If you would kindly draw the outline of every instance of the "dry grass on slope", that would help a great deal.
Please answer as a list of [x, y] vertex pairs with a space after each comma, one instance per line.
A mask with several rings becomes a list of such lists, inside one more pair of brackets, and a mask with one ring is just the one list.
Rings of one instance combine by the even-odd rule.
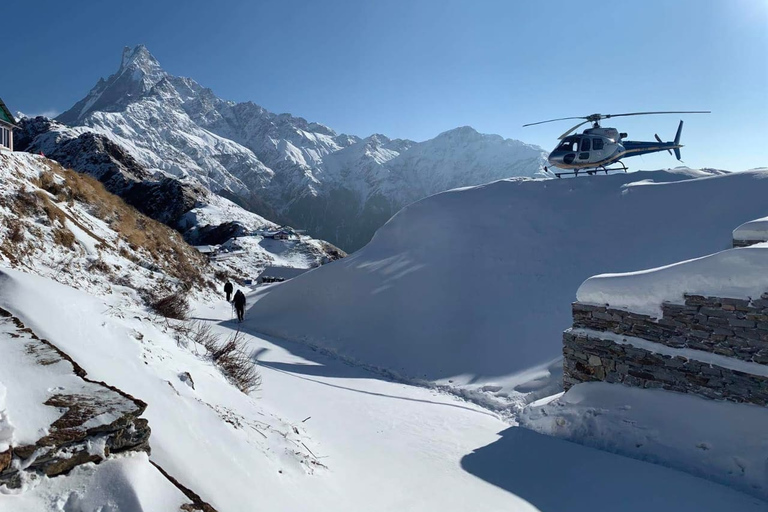
[[[183, 240], [180, 234], [168, 227], [142, 214], [119, 197], [108, 192], [98, 180], [54, 164], [51, 171], [42, 173], [40, 177], [40, 188], [54, 195], [59, 202], [66, 202], [70, 204], [75, 201], [87, 205], [92, 215], [105, 221], [119, 236], [131, 251], [122, 251], [124, 255], [138, 263], [135, 256], [131, 257], [132, 252], [149, 259], [151, 263], [168, 275], [178, 279], [189, 287], [203, 284], [203, 276], [200, 269], [205, 263], [200, 254]], [[63, 177], [63, 184], [56, 181], [55, 176]]]
[[[155, 273], [158, 286], [164, 281], [171, 289], [185, 290], [206, 285], [206, 260], [184, 241], [180, 234], [166, 226], [145, 216], [105, 189], [101, 183], [92, 177], [64, 168], [54, 161], [29, 155], [20, 156], [0, 154], [0, 173], [5, 185], [0, 188], [0, 253], [11, 265], [31, 270], [43, 266], [61, 267], [62, 275], [72, 273], [68, 285], [78, 281], [78, 274], [87, 280], [94, 272], [106, 276], [110, 282], [131, 286], [131, 276], [136, 275], [132, 268]], [[157, 289], [161, 294], [170, 291]]]

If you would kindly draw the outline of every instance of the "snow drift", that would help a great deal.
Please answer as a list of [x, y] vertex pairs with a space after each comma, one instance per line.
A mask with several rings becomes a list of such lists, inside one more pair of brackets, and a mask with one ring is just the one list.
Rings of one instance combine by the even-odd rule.
[[667, 302], [684, 304], [684, 294], [749, 299], [757, 299], [768, 290], [768, 244], [762, 243], [750, 247], [731, 249], [702, 257], [662, 267], [642, 271], [617, 274], [603, 274], [592, 277], [583, 283], [577, 291], [577, 298], [581, 303], [608, 304], [613, 308], [624, 309], [660, 318], [662, 314], [662, 303]]
[[768, 217], [765, 217], [749, 221], [737, 227], [733, 232], [733, 237], [735, 241], [746, 242], [760, 242], [768, 240]]
[[599, 382], [577, 384], [558, 399], [546, 404], [533, 404], [524, 410], [520, 417], [520, 424], [540, 433], [565, 439], [588, 446], [674, 468], [736, 488], [765, 499], [768, 481], [768, 467], [765, 463], [768, 447], [763, 434], [768, 426], [768, 408], [749, 404], [738, 404], [656, 389], [642, 389]]
[[683, 169], [584, 178], [575, 180], [506, 180], [435, 195], [406, 207], [381, 228], [367, 246], [351, 256], [266, 290], [248, 314], [264, 333], [306, 341], [366, 364], [398, 373], [405, 377], [494, 392], [503, 398], [537, 390], [539, 395], [558, 388], [562, 331], [570, 325], [570, 304], [580, 283], [594, 274], [660, 266], [729, 248], [733, 227], [765, 214], [764, 196], [768, 193], [768, 172], [758, 171], [715, 176], [709, 173]]

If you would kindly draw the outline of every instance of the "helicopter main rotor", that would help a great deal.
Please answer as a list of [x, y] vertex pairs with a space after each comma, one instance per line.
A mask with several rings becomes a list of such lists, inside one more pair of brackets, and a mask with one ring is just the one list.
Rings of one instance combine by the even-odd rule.
[[593, 123], [595, 128], [599, 127], [599, 122], [604, 119], [616, 117], [643, 115], [668, 114], [688, 114], [711, 113], [711, 111], [655, 111], [653, 112], [641, 112], [614, 114], [600, 114], [598, 113], [587, 116], [581, 116], [560, 118], [526, 124], [522, 126], [524, 127], [564, 120], [583, 119], [580, 123], [570, 129], [560, 136], [559, 139], [563, 139], [569, 135], [574, 131], [583, 125], [589, 123]]

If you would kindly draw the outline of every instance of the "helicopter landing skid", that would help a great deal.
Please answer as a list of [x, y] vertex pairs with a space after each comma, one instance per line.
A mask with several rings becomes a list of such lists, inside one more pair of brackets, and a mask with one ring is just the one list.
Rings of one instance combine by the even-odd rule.
[[582, 172], [591, 176], [603, 172], [607, 175], [608, 173], [613, 171], [620, 172], [620, 171], [627, 172], [628, 169], [621, 161], [617, 162], [621, 167], [610, 167], [600, 166], [592, 168], [575, 169], [571, 171], [554, 172], [550, 170], [545, 166], [544, 171], [548, 173], [553, 174], [558, 178], [564, 175], [572, 175], [576, 178]]

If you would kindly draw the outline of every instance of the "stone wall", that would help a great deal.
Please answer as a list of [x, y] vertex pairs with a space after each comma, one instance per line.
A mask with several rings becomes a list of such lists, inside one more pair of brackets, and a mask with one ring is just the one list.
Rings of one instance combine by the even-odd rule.
[[768, 378], [754, 375], [678, 356], [673, 357], [656, 353], [629, 345], [621, 344], [595, 336], [567, 331], [564, 335], [564, 386], [566, 390], [580, 382], [602, 381], [646, 388], [660, 388], [685, 393], [690, 393], [714, 399], [725, 399], [742, 403], [751, 403], [766, 406], [768, 402]]
[[746, 247], [759, 243], [765, 242], [767, 240], [743, 240], [734, 238], [733, 241], [732, 246], [735, 248]]
[[[662, 355], [646, 349], [615, 341], [613, 335], [641, 338], [674, 349], [692, 349], [716, 354], [744, 362], [768, 365], [768, 294], [763, 294], [759, 299], [749, 300], [686, 295], [684, 304], [662, 304], [662, 317], [657, 319], [649, 316], [603, 306], [573, 303], [574, 330], [564, 332], [564, 385], [566, 389], [579, 382], [594, 381], [612, 382], [647, 388], [656, 387], [708, 397], [768, 405], [768, 377], [751, 374], [679, 356]], [[612, 333], [601, 337], [599, 332]]]
[[663, 318], [657, 319], [648, 316], [602, 306], [596, 306], [574, 303], [573, 308], [574, 327], [611, 332], [622, 335], [638, 337], [674, 348], [689, 348], [736, 358], [743, 361], [768, 364], [768, 294], [763, 294], [760, 298], [752, 301], [739, 299], [686, 295], [684, 305], [664, 303], [662, 307]]

